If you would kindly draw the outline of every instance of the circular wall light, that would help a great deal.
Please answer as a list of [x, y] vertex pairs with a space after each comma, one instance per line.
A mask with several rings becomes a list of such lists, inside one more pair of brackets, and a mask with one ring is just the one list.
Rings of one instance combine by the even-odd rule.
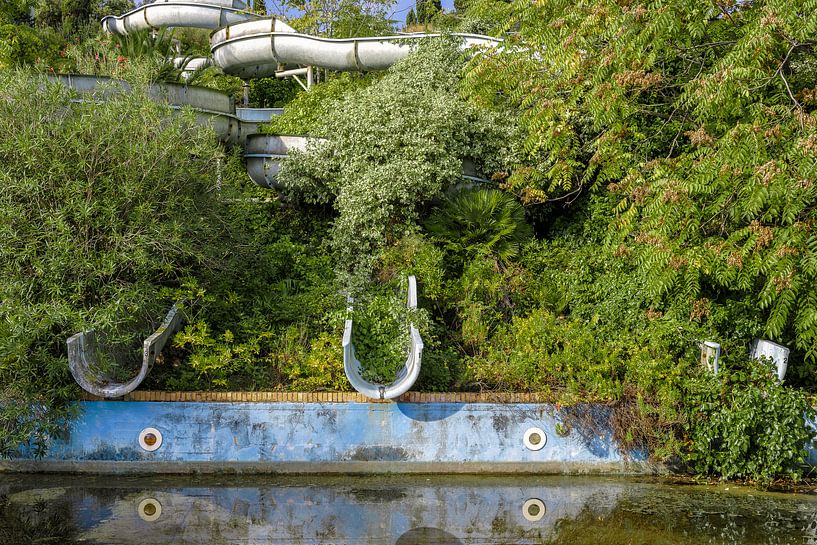
[[151, 452], [155, 451], [161, 447], [163, 439], [160, 431], [155, 428], [146, 428], [140, 432], [138, 441], [141, 448], [146, 451]]
[[523, 440], [524, 445], [530, 450], [536, 451], [542, 449], [545, 445], [547, 441], [547, 437], [545, 433], [541, 428], [536, 427], [532, 427], [527, 429], [524, 435]]
[[531, 522], [535, 522], [541, 520], [544, 516], [546, 512], [546, 507], [543, 501], [537, 498], [530, 498], [523, 505], [523, 515], [525, 519]]
[[162, 507], [160, 502], [153, 498], [146, 498], [140, 502], [137, 509], [139, 517], [146, 522], [153, 522], [160, 518], [162, 513]]

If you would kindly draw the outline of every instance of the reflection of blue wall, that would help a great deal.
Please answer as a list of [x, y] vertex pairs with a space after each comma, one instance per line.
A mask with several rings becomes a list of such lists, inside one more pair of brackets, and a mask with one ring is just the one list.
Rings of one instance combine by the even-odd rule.
[[[512, 404], [292, 403], [82, 402], [82, 415], [73, 423], [66, 439], [53, 441], [45, 461], [139, 461], [146, 460], [170, 462], [332, 462], [361, 461], [477, 463], [536, 462], [567, 462], [593, 464], [621, 463], [625, 459], [614, 444], [609, 427], [609, 415], [603, 408], [587, 406], [586, 410], [595, 413], [592, 429], [573, 428], [567, 437], [558, 437], [554, 431], [555, 423], [568, 415], [556, 413], [552, 406], [540, 404]], [[163, 433], [164, 445], [154, 453], [143, 452], [137, 444], [138, 434], [144, 427], [156, 427]], [[522, 442], [524, 431], [531, 426], [540, 426], [547, 433], [547, 445], [540, 451], [527, 451]], [[642, 460], [644, 453], [630, 453], [629, 459]]]
[[[71, 513], [72, 526], [78, 530], [78, 537], [91, 543], [116, 543], [122, 545], [175, 545], [198, 544], [219, 545], [267, 543], [310, 545], [326, 543], [369, 545], [484, 545], [490, 543], [515, 543], [521, 545], [540, 543], [555, 530], [560, 520], [574, 518], [583, 512], [603, 517], [623, 493], [635, 489], [632, 483], [596, 482], [580, 479], [543, 480], [526, 476], [524, 480], [507, 479], [489, 484], [449, 482], [422, 484], [418, 481], [394, 480], [359, 482], [349, 479], [331, 483], [280, 486], [265, 484], [243, 487], [181, 487], [159, 484], [134, 487], [135, 481], [123, 483], [123, 488], [72, 487], [49, 505]], [[160, 519], [148, 522], [139, 518], [138, 505], [144, 498], [153, 498], [162, 506]], [[542, 499], [546, 511], [538, 521], [526, 520], [523, 514], [524, 501], [533, 497]]]

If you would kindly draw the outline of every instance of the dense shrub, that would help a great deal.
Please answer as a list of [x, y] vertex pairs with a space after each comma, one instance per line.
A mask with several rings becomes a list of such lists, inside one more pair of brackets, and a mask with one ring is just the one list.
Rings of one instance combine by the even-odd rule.
[[260, 191], [239, 186], [247, 177], [239, 157], [233, 157], [224, 170], [223, 193], [232, 196], [225, 206], [225, 241], [231, 248], [215, 266], [186, 280], [174, 297], [188, 301], [189, 324], [173, 339], [174, 351], [153, 370], [147, 386], [184, 390], [231, 389], [235, 390], [280, 389], [348, 388], [343, 374], [341, 344], [345, 302], [335, 282], [331, 259], [321, 239], [327, 222], [318, 216], [308, 217], [271, 199], [249, 196], [264, 195]]
[[457, 96], [458, 74], [463, 61], [456, 40], [439, 39], [423, 44], [416, 53], [397, 63], [380, 79], [369, 86], [344, 95], [321, 119], [317, 134], [329, 139], [306, 152], [293, 154], [284, 163], [279, 179], [282, 184], [313, 202], [332, 202], [339, 213], [331, 232], [339, 273], [346, 275], [345, 283], [357, 290], [367, 282], [379, 250], [402, 233], [404, 224], [416, 220], [418, 205], [434, 197], [443, 189], [461, 181], [464, 158], [474, 158], [483, 171], [492, 172], [499, 167], [508, 132], [507, 119], [467, 104]]
[[[474, 60], [468, 87], [478, 101], [519, 107], [525, 138], [519, 143], [525, 152], [507, 182], [527, 202], [542, 202], [551, 198], [571, 199], [589, 187], [610, 195], [610, 225], [618, 233], [609, 241], [619, 246], [619, 256], [634, 255], [645, 278], [644, 290], [656, 308], [686, 305], [704, 312], [715, 294], [728, 293], [761, 308], [765, 336], [796, 346], [792, 368], [804, 379], [812, 376], [817, 356], [817, 306], [814, 223], [816, 195], [813, 167], [817, 151], [817, 100], [815, 96], [817, 11], [810, 0], [764, 0], [723, 4], [706, 1], [618, 2], [610, 0], [558, 1], [535, 4], [522, 0], [511, 2], [483, 2], [479, 9], [519, 32], [508, 37], [512, 45]], [[810, 365], [797, 372], [804, 356]]]
[[688, 382], [685, 403], [688, 412], [687, 427], [690, 443], [686, 458], [695, 472], [725, 478], [743, 478], [766, 482], [778, 477], [801, 478], [807, 450], [815, 436], [815, 430], [806, 420], [813, 421], [816, 413], [804, 393], [783, 386], [778, 382], [774, 366], [765, 361], [742, 361], [739, 357], [736, 363], [723, 366], [717, 379], [706, 376]]
[[67, 401], [75, 392], [67, 367], [65, 341], [70, 334], [93, 327], [105, 333], [110, 343], [126, 345], [146, 334], [168, 308], [159, 291], [177, 283], [180, 277], [208, 262], [217, 250], [220, 209], [214, 198], [215, 177], [212, 164], [220, 152], [211, 131], [196, 125], [191, 115], [177, 114], [149, 99], [138, 88], [133, 94], [114, 94], [98, 104], [91, 100], [77, 102], [64, 86], [20, 71], [0, 71], [0, 199], [0, 408], [0, 451], [6, 452], [22, 441], [43, 442], [43, 432], [52, 431]]
[[482, 252], [488, 252], [507, 262], [517, 256], [521, 246], [531, 238], [532, 230], [526, 220], [524, 209], [511, 195], [496, 189], [480, 188], [476, 189], [458, 191], [437, 208], [424, 223], [425, 228], [438, 240], [444, 243], [450, 252], [463, 258], [471, 254]]
[[283, 114], [272, 119], [270, 123], [262, 126], [262, 132], [273, 134], [288, 135], [301, 135], [323, 137], [327, 135], [323, 128], [324, 119], [329, 114], [342, 106], [340, 102], [347, 93], [365, 87], [380, 77], [377, 73], [361, 76], [351, 73], [343, 73], [315, 86], [308, 92], [299, 92], [288, 104]]

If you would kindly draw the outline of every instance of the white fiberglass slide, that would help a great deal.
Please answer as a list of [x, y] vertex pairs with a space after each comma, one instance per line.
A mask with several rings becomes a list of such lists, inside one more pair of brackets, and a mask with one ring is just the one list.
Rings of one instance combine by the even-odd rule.
[[104, 31], [120, 35], [124, 35], [134, 32], [170, 27], [183, 27], [209, 29], [214, 30], [235, 23], [259, 19], [263, 17], [246, 10], [246, 3], [242, 0], [155, 0], [144, 4], [120, 16], [107, 16], [101, 20]]
[[[216, 30], [211, 37], [211, 51], [215, 64], [228, 74], [246, 78], [268, 77], [274, 75], [283, 65], [315, 66], [340, 71], [372, 71], [385, 70], [410, 53], [412, 45], [423, 39], [440, 35], [436, 34], [417, 33], [374, 37], [337, 39], [319, 37], [300, 33], [280, 19], [263, 17], [246, 10], [245, 0], [156, 0], [145, 3], [124, 15], [105, 17], [102, 21], [103, 28], [110, 33], [121, 35], [144, 30], [169, 27], [190, 27]], [[496, 38], [473, 34], [453, 34], [462, 39], [464, 48], [478, 46], [493, 47], [502, 42]]]
[[[275, 18], [234, 24], [218, 30], [211, 35], [211, 50], [215, 64], [226, 73], [244, 78], [268, 77], [272, 75], [283, 65], [315, 66], [341, 71], [377, 71], [386, 69], [409, 54], [413, 45], [422, 39], [433, 37], [440, 34], [412, 34], [376, 37], [338, 39], [324, 38], [299, 33]], [[463, 40], [463, 47], [482, 46], [495, 47], [501, 40], [479, 35], [454, 34]]]

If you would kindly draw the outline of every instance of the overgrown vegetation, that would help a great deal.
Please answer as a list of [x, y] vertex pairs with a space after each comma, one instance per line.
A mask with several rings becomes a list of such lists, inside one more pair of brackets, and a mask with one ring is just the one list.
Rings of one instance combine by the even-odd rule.
[[332, 243], [340, 273], [352, 292], [360, 290], [371, 273], [378, 251], [388, 239], [396, 238], [417, 220], [418, 206], [462, 180], [463, 160], [472, 158], [484, 170], [493, 171], [501, 165], [503, 151], [508, 137], [507, 120], [497, 113], [469, 105], [457, 95], [458, 73], [463, 60], [456, 41], [439, 39], [426, 43], [421, 52], [399, 62], [384, 76], [370, 85], [348, 93], [320, 118], [317, 133], [329, 137], [304, 153], [294, 153], [283, 165], [280, 182], [307, 202], [324, 204], [331, 203], [338, 213], [332, 229]]
[[181, 277], [218, 259], [221, 210], [214, 193], [215, 180], [211, 165], [222, 153], [210, 131], [197, 125], [192, 115], [174, 115], [170, 109], [149, 99], [143, 90], [112, 95], [101, 108], [93, 100], [75, 101], [65, 86], [19, 71], [0, 71], [0, 129], [5, 135], [0, 144], [0, 317], [0, 451], [7, 452], [23, 441], [42, 447], [45, 434], [55, 431], [77, 392], [67, 369], [65, 339], [72, 334], [92, 327], [105, 333], [109, 346], [128, 346], [154, 327], [169, 305], [160, 293], [162, 287], [175, 285]]
[[[470, 390], [537, 391], [565, 407], [587, 402], [609, 404], [615, 436], [626, 448], [648, 449], [655, 459], [676, 460], [698, 474], [765, 481], [800, 477], [805, 445], [811, 440], [809, 397], [817, 391], [817, 188], [817, 4], [812, 0], [715, 3], [702, 0], [540, 2], [471, 0], [444, 14], [434, 2], [419, 2], [412, 21], [427, 29], [493, 32], [506, 40], [504, 47], [464, 54], [456, 38], [431, 39], [384, 74], [320, 74], [320, 81], [308, 94], [276, 80], [252, 82], [250, 99], [256, 106], [287, 106], [264, 131], [318, 137], [305, 153], [293, 153], [281, 170], [282, 196], [248, 187], [241, 159], [218, 148], [210, 134], [142, 98], [118, 96], [105, 104], [67, 103], [68, 94], [46, 84], [43, 97], [30, 92], [30, 75], [8, 69], [17, 64], [111, 75], [137, 81], [179, 81], [179, 72], [168, 67], [172, 39], [182, 40], [182, 55], [206, 53], [206, 38], [190, 31], [113, 40], [88, 30], [85, 10], [60, 12], [61, 25], [39, 5], [32, 20], [25, 1], [0, 12], [2, 104], [1, 176], [0, 266], [7, 274], [0, 284], [0, 376], [4, 417], [0, 440], [5, 449], [56, 430], [75, 391], [66, 372], [64, 345], [66, 334], [91, 326], [133, 336], [139, 319], [155, 319], [171, 300], [185, 299], [188, 324], [161, 358], [145, 386], [172, 389], [349, 389], [342, 367], [341, 339], [347, 292], [356, 297], [356, 352], [372, 380], [390, 382], [406, 357], [406, 321], [417, 320], [426, 346], [418, 388], [431, 391]], [[295, 27], [336, 37], [388, 32], [384, 1], [310, 3]], [[786, 381], [777, 383], [765, 363], [748, 360], [748, 344], [760, 336], [792, 347]], [[242, 97], [241, 82], [210, 67], [190, 80]], [[722, 344], [721, 375], [714, 377], [701, 368], [699, 344], [706, 339]], [[418, 276], [421, 313], [408, 315], [399, 285], [409, 273]], [[213, 197], [213, 164], [223, 164], [221, 194]], [[42, 413], [19, 420], [32, 400]]]

